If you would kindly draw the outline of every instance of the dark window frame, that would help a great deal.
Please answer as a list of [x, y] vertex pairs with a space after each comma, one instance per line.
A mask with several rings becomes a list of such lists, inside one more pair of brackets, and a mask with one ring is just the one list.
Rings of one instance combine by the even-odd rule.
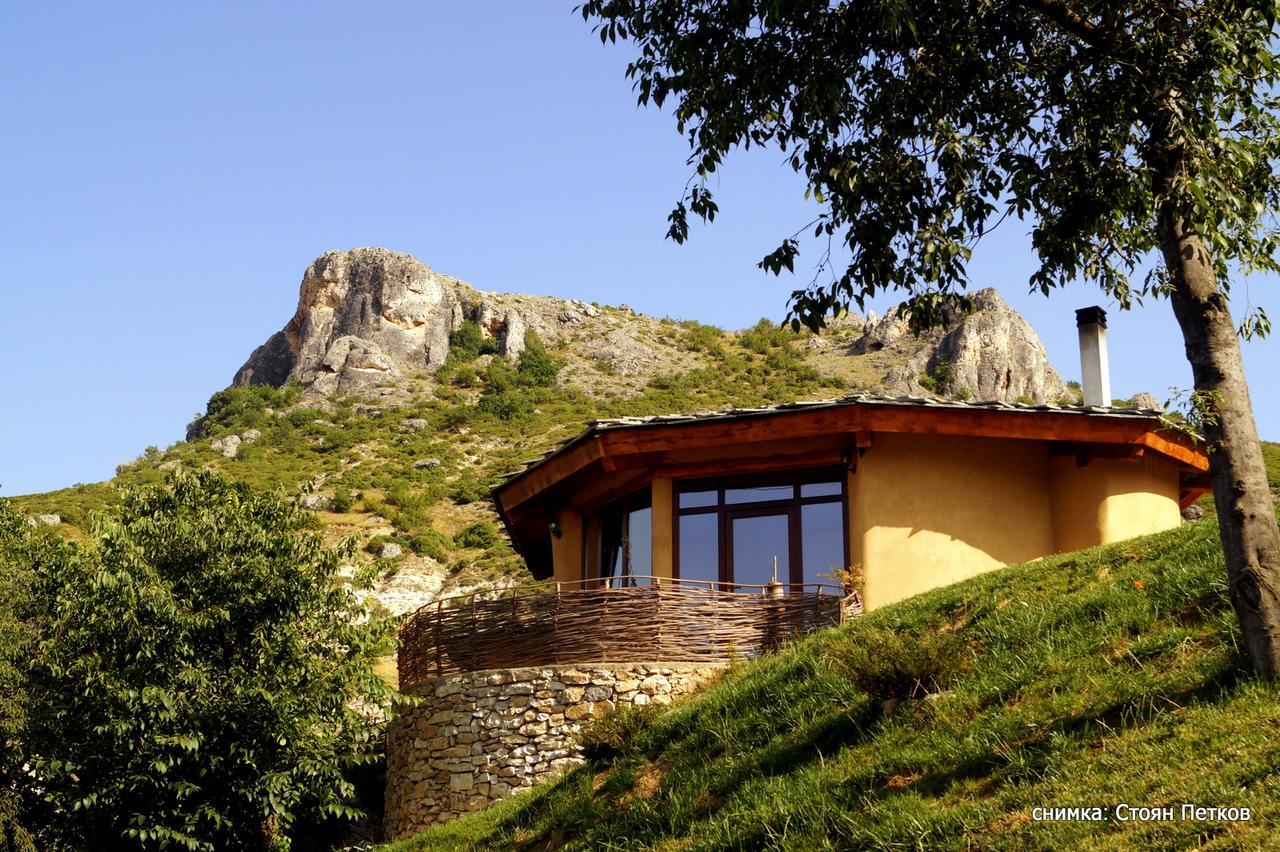
[[[650, 521], [652, 525], [652, 488], [644, 488], [604, 505], [583, 519], [581, 542], [581, 580], [597, 580], [612, 587], [619, 587], [636, 584], [631, 578], [637, 576], [648, 576], [652, 574], [652, 552], [647, 575], [633, 574], [632, 555], [629, 545], [621, 550], [622, 562], [619, 573], [601, 577], [600, 572], [603, 562], [603, 526], [599, 535], [593, 535], [589, 532], [592, 522], [603, 517], [607, 511], [619, 511], [620, 537], [619, 547], [623, 547], [622, 541], [631, 544], [630, 523], [632, 513], [646, 509], [651, 509]], [[589, 556], [593, 548], [601, 549], [595, 558], [597, 577], [588, 577]]]
[[[733, 518], [738, 517], [755, 517], [773, 515], [787, 515], [788, 521], [789, 545], [788, 549], [789, 577], [778, 579], [794, 587], [802, 587], [804, 579], [802, 528], [802, 506], [838, 502], [841, 506], [841, 534], [845, 567], [850, 564], [848, 484], [845, 471], [841, 468], [824, 467], [715, 478], [684, 480], [674, 483], [672, 503], [672, 577], [680, 579], [680, 520], [685, 515], [717, 515], [717, 576], [720, 583], [731, 586], [734, 579], [730, 574], [733, 563], [731, 533]], [[733, 488], [792, 485], [791, 498], [750, 503], [725, 503], [725, 492]], [[680, 496], [686, 492], [716, 491], [717, 499], [715, 505], [680, 508]], [[839, 494], [802, 497], [801, 486], [821, 482], [839, 482]]]

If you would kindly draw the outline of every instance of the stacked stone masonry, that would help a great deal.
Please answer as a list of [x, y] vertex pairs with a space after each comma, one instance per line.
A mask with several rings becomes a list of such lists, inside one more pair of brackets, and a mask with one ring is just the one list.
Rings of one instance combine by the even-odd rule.
[[667, 663], [623, 663], [612, 665], [573, 665], [469, 672], [415, 683], [404, 690], [422, 703], [404, 708], [389, 730], [385, 829], [390, 840], [410, 835], [428, 826], [486, 806], [554, 776], [583, 762], [574, 738], [583, 723], [619, 705], [667, 704], [678, 696], [692, 691], [720, 667], [716, 665]]

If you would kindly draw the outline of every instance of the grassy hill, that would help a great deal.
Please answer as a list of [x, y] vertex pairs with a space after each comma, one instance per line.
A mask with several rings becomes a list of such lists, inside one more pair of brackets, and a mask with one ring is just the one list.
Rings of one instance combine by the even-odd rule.
[[[1214, 523], [1208, 519], [1168, 533], [1010, 568], [885, 608], [842, 628], [818, 633], [772, 657], [736, 666], [697, 697], [663, 713], [629, 713], [597, 725], [590, 739], [598, 759], [553, 783], [390, 847], [394, 850], [608, 848], [706, 849], [821, 848], [1265, 848], [1280, 829], [1280, 684], [1259, 683], [1242, 659]], [[1036, 807], [1182, 806], [1249, 807], [1251, 821], [1138, 821], [1040, 822], [1031, 819]], [[1280, 453], [1268, 448], [1273, 483], [1280, 484]]]

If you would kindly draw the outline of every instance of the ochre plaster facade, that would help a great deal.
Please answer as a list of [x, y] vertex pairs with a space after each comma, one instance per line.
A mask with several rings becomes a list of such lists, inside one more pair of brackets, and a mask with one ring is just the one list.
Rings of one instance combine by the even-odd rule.
[[[1172, 528], [1179, 523], [1179, 465], [1154, 453], [1131, 459], [1054, 455], [1047, 441], [894, 433], [876, 434], [846, 478], [850, 562], [862, 567], [864, 606], [874, 608], [999, 567]], [[672, 577], [675, 482], [659, 476], [651, 484], [653, 562], [649, 574]], [[552, 540], [555, 579], [564, 583], [583, 580], [585, 521], [567, 506], [555, 515], [561, 536]]]

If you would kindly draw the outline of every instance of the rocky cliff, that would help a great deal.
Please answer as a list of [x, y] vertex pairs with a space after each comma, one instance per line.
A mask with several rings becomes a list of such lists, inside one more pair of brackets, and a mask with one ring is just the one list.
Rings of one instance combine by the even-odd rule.
[[402, 382], [406, 376], [440, 367], [448, 355], [450, 333], [468, 318], [477, 320], [486, 332], [497, 337], [500, 352], [514, 357], [522, 348], [525, 328], [518, 314], [488, 300], [463, 282], [438, 274], [411, 256], [377, 248], [361, 248], [346, 252], [328, 252], [313, 262], [303, 276], [297, 310], [285, 327], [254, 352], [236, 374], [233, 384], [302, 382], [313, 394], [358, 393]]
[[870, 319], [848, 351], [853, 357], [886, 352], [896, 356], [883, 377], [883, 389], [890, 394], [927, 394], [982, 400], [1054, 402], [1070, 397], [1069, 390], [1049, 362], [1045, 347], [1029, 323], [1006, 304], [995, 289], [987, 288], [972, 294], [974, 313], [965, 315], [952, 311], [945, 326], [914, 337], [905, 320], [892, 315]]
[[531, 330], [550, 344], [566, 349], [565, 381], [591, 392], [605, 375], [613, 391], [637, 391], [651, 375], [696, 366], [699, 359], [662, 342], [658, 320], [637, 314], [625, 306], [608, 310], [576, 300], [481, 291], [460, 280], [436, 272], [409, 255], [380, 248], [359, 248], [344, 252], [331, 251], [316, 259], [303, 275], [296, 312], [283, 329], [255, 350], [233, 378], [234, 385], [303, 383], [309, 396], [390, 394], [414, 377], [429, 378], [448, 356], [450, 334], [468, 320], [477, 324], [483, 337], [494, 339], [499, 356], [515, 359], [523, 352], [526, 333]]
[[[515, 359], [521, 352], [529, 329], [563, 352], [568, 366], [561, 379], [590, 393], [635, 394], [655, 375], [695, 368], [704, 362], [697, 352], [671, 336], [662, 322], [622, 307], [611, 310], [558, 298], [483, 292], [455, 278], [437, 273], [411, 256], [379, 248], [360, 248], [345, 252], [328, 252], [313, 262], [303, 275], [297, 309], [284, 328], [251, 354], [235, 376], [234, 384], [301, 382], [310, 396], [396, 394], [413, 378], [426, 379], [447, 360], [450, 334], [470, 319], [495, 342], [498, 355]], [[990, 288], [974, 294], [975, 313], [953, 316], [951, 326], [914, 337], [902, 319], [848, 316], [833, 325], [831, 334], [808, 341], [802, 352], [820, 372], [856, 387], [894, 394], [930, 394], [987, 400], [1057, 401], [1070, 396], [1034, 330]]]

